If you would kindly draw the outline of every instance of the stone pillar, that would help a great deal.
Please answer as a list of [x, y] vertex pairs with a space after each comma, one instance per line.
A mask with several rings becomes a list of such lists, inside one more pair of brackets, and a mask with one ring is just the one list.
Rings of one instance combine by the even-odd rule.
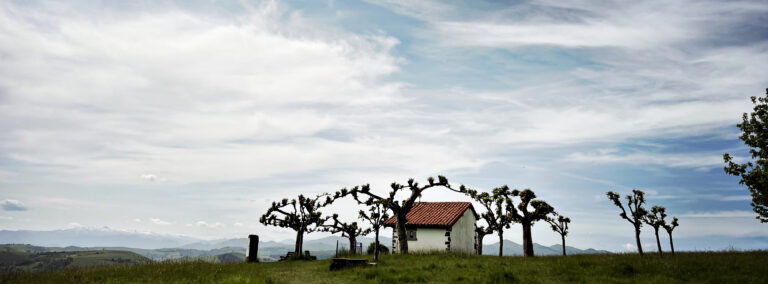
[[258, 235], [249, 235], [248, 240], [249, 238], [249, 243], [247, 248], [246, 257], [246, 262], [258, 262], [258, 247], [259, 239]]

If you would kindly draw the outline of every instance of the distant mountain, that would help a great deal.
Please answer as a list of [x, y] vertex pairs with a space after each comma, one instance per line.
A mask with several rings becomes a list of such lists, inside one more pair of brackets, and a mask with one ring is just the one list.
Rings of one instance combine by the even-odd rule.
[[[551, 255], [562, 255], [562, 250], [561, 245], [546, 246], [534, 243], [534, 255], [542, 256]], [[508, 240], [504, 240], [503, 251], [503, 255], [522, 256], [523, 254], [523, 247], [519, 244]], [[606, 254], [611, 252], [603, 250], [597, 250], [590, 248], [584, 250], [569, 246], [566, 246], [566, 254]], [[483, 255], [498, 255], [499, 247], [499, 242], [483, 245]]]
[[[130, 251], [154, 260], [184, 258], [208, 256], [213, 257], [221, 254], [232, 253], [245, 254], [248, 243], [248, 238], [241, 238], [210, 240], [203, 240], [187, 237], [117, 230], [105, 228], [76, 228], [63, 230], [43, 231], [20, 231], [0, 230], [0, 243], [11, 244], [29, 244], [41, 247], [48, 247], [43, 251], [73, 251], [96, 250], [101, 249]], [[304, 240], [304, 249], [321, 259], [330, 257], [334, 255], [337, 243], [340, 249], [349, 247], [349, 240], [338, 235], [333, 235], [317, 239]], [[266, 259], [276, 259], [294, 249], [294, 241], [290, 239], [279, 241], [262, 240], [259, 245], [259, 257]], [[546, 246], [534, 243], [534, 251], [536, 255], [561, 255], [560, 245]], [[522, 245], [505, 239], [504, 244], [504, 255], [522, 255]], [[584, 250], [568, 246], [566, 250], [568, 254], [583, 254], [610, 253], [602, 250], [588, 249]], [[483, 254], [490, 255], [498, 255], [498, 243], [483, 245]], [[372, 237], [360, 237], [357, 241], [363, 244], [363, 250], [374, 241]], [[380, 243], [391, 248], [392, 238], [380, 236]], [[35, 252], [34, 246], [29, 246], [26, 251]]]
[[[223, 254], [245, 254], [248, 240], [245, 238], [225, 239], [210, 241], [198, 241], [173, 248], [145, 248], [152, 246], [145, 244], [141, 247], [135, 247], [119, 245], [95, 246], [80, 245], [58, 246], [47, 246], [46, 243], [50, 243], [50, 237], [42, 240], [38, 239], [36, 243], [22, 240], [6, 241], [11, 238], [0, 238], [0, 242], [7, 242], [12, 244], [0, 245], [0, 252], [8, 251], [34, 253], [47, 252], [69, 252], [103, 250], [115, 250], [132, 252], [153, 260], [178, 259], [199, 259], [207, 261], [211, 258]], [[332, 257], [335, 253], [337, 240], [340, 249], [349, 247], [348, 239], [338, 236], [330, 236], [319, 239], [304, 241], [304, 250], [309, 250], [312, 255], [317, 256], [320, 260]], [[274, 261], [288, 252], [294, 250], [293, 241], [283, 241], [279, 242], [269, 241], [264, 241], [259, 244], [258, 257], [264, 261]], [[369, 244], [373, 242], [373, 238], [362, 237], [357, 240], [362, 243], [364, 251]], [[391, 245], [391, 239], [386, 237], [380, 237], [380, 242], [385, 245]], [[36, 231], [37, 238], [45, 237], [45, 232]], [[48, 231], [53, 237], [61, 235], [59, 231]], [[114, 244], [117, 242], [101, 242], [105, 243]], [[97, 235], [102, 235], [100, 231], [96, 231]], [[228, 260], [232, 258], [227, 256]]]
[[[208, 250], [227, 247], [239, 247], [246, 248], [248, 244], [248, 238], [237, 238], [233, 239], [229, 239], [209, 241], [202, 241], [189, 244], [179, 247], [182, 248], [204, 250]], [[346, 248], [350, 245], [348, 239], [343, 237], [334, 235], [318, 239], [304, 241], [304, 248], [307, 250], [335, 250], [337, 240], [339, 244], [339, 248]], [[286, 248], [292, 250], [294, 246], [294, 240], [286, 240], [278, 242], [260, 240], [259, 247], [264, 248], [270, 247], [277, 248]], [[363, 243], [365, 250], [370, 243], [375, 241], [370, 237], [360, 237], [356, 239], [358, 243]], [[380, 236], [380, 243], [388, 247], [391, 246], [392, 241], [391, 238]]]
[[31, 244], [41, 246], [50, 246], [59, 247], [70, 246], [93, 247], [126, 247], [150, 249], [174, 247], [179, 247], [188, 244], [201, 241], [197, 239], [189, 237], [130, 231], [117, 230], [106, 227], [99, 228], [87, 227], [58, 230], [46, 231], [18, 230], [19, 231], [8, 230], [0, 230], [0, 243], [13, 244]]

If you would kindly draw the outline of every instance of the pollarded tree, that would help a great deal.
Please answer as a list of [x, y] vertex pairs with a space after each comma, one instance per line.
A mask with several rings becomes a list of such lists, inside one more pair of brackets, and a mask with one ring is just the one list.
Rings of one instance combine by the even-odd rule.
[[371, 229], [375, 234], [374, 261], [374, 262], [378, 262], [379, 250], [381, 246], [379, 240], [379, 233], [381, 228], [386, 220], [390, 217], [387, 213], [387, 209], [378, 203], [374, 203], [373, 205], [369, 207], [368, 213], [362, 210], [359, 211], [359, 218], [363, 219], [372, 225]]
[[476, 248], [476, 252], [479, 256], [483, 254], [483, 240], [485, 236], [494, 233], [492, 232], [494, 231], [489, 229], [484, 226], [479, 226], [475, 228], [475, 235], [476, 239], [475, 243], [477, 247]]
[[551, 226], [552, 230], [556, 232], [561, 235], [562, 245], [562, 252], [563, 256], [566, 256], [566, 249], [565, 238], [569, 231], [569, 224], [572, 220], [568, 217], [563, 216], [556, 212], [553, 212], [553, 217], [547, 217], [546, 220]]
[[348, 223], [339, 221], [339, 214], [333, 214], [330, 221], [321, 225], [322, 228], [319, 230], [335, 234], [341, 232], [343, 237], [348, 238], [349, 242], [349, 250], [351, 254], [356, 254], [357, 241], [356, 240], [358, 236], [363, 236], [368, 234], [371, 232], [371, 228], [363, 229], [358, 226], [357, 222]]
[[[512, 211], [512, 220], [521, 224], [523, 228], [523, 251], [525, 257], [533, 257], [534, 253], [531, 228], [535, 222], [546, 219], [548, 215], [554, 212], [554, 208], [544, 201], [540, 200], [535, 200], [536, 196], [532, 190], [528, 189], [524, 189], [523, 191], [515, 190], [511, 191], [513, 196], [519, 196], [521, 201], [517, 206], [517, 211], [513, 206]], [[529, 204], [532, 209], [533, 210], [529, 210]]]
[[[327, 219], [322, 217], [322, 213], [318, 210], [330, 203], [327, 194], [323, 194], [313, 198], [308, 198], [300, 194], [298, 198], [293, 200], [284, 199], [280, 202], [273, 202], [265, 214], [260, 217], [261, 224], [293, 229], [297, 233], [294, 254], [298, 256], [302, 254], [304, 234], [317, 231], [320, 227]], [[325, 202], [320, 198], [326, 197]]]
[[504, 228], [509, 228], [513, 222], [512, 215], [514, 208], [511, 198], [512, 193], [507, 185], [493, 189], [491, 193], [485, 192], [477, 192], [476, 190], [467, 188], [462, 185], [458, 191], [466, 194], [479, 203], [487, 210], [479, 215], [487, 222], [487, 227], [480, 231], [477, 236], [477, 243], [480, 255], [482, 252], [482, 237], [495, 231], [499, 237], [499, 256], [503, 256], [503, 234]]
[[632, 224], [635, 231], [636, 242], [639, 253], [642, 257], [643, 253], [640, 238], [640, 230], [642, 226], [642, 221], [648, 212], [642, 205], [645, 203], [644, 192], [637, 189], [633, 189], [633, 196], [626, 195], [627, 203], [627, 208], [630, 214], [629, 215], [620, 201], [620, 195], [612, 191], [606, 193], [607, 197], [617, 205], [621, 210], [620, 216]]
[[753, 211], [758, 214], [757, 219], [764, 223], [768, 223], [768, 89], [766, 89], [766, 97], [757, 98], [752, 95], [751, 100], [755, 105], [751, 114], [744, 113], [742, 117], [742, 122], [736, 125], [743, 132], [739, 138], [750, 148], [751, 157], [755, 161], [749, 161], [743, 164], [733, 163], [733, 158], [727, 153], [724, 154], [724, 160], [727, 164], [724, 168], [725, 172], [730, 175], [739, 176], [741, 179], [739, 183], [745, 185], [749, 190], [751, 194]]
[[[443, 176], [438, 176], [437, 182], [431, 177], [428, 178], [428, 184], [421, 185], [413, 179], [409, 179], [407, 185], [396, 183], [391, 184], [391, 190], [387, 196], [381, 196], [371, 192], [369, 185], [357, 186], [348, 190], [344, 188], [334, 194], [334, 199], [350, 195], [359, 203], [369, 206], [375, 203], [379, 203], [385, 208], [392, 211], [396, 219], [395, 231], [397, 234], [397, 241], [400, 253], [404, 254], [408, 254], [408, 246], [407, 235], [405, 226], [407, 213], [413, 208], [414, 204], [421, 193], [430, 188], [439, 186], [450, 187], [447, 179]], [[402, 192], [406, 190], [410, 190], [410, 196], [401, 202], [395, 200], [397, 193]], [[365, 194], [365, 197], [360, 196]]]
[[664, 227], [667, 232], [668, 232], [670, 243], [671, 253], [674, 254], [674, 248], [672, 236], [672, 232], [678, 225], [679, 227], [678, 219], [677, 217], [673, 217], [673, 221], [669, 224], [665, 224]]
[[654, 228], [658, 252], [661, 257], [662, 253], [662, 249], [660, 244], [659, 233], [660, 228], [666, 225], [665, 217], [666, 218], [665, 208], [661, 206], [652, 206], [651, 212], [647, 213], [643, 221]]

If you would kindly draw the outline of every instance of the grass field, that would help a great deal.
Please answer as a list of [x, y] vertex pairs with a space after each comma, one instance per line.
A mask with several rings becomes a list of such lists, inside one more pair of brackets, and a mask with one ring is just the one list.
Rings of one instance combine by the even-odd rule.
[[221, 264], [198, 262], [167, 262], [141, 265], [67, 269], [55, 272], [9, 273], [0, 275], [0, 283], [133, 283], [137, 282], [170, 283], [361, 283], [453, 282], [474, 283], [557, 283], [561, 282], [622, 283], [768, 283], [768, 251], [747, 252], [716, 252], [682, 253], [660, 257], [651, 254], [641, 257], [632, 254], [582, 255], [563, 257], [538, 257], [534, 258], [479, 256], [448, 254], [383, 256], [378, 267], [369, 267], [329, 271], [330, 261], [298, 261], [271, 263], [253, 263]]

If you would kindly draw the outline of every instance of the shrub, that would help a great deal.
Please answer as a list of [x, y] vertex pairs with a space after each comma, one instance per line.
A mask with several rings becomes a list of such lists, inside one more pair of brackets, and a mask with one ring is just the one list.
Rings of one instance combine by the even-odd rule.
[[[379, 254], [382, 255], [389, 254], [389, 248], [384, 245], [380, 243], [379, 244]], [[367, 249], [367, 254], [369, 254], [371, 255], [375, 253], [375, 242], [371, 242]]]

